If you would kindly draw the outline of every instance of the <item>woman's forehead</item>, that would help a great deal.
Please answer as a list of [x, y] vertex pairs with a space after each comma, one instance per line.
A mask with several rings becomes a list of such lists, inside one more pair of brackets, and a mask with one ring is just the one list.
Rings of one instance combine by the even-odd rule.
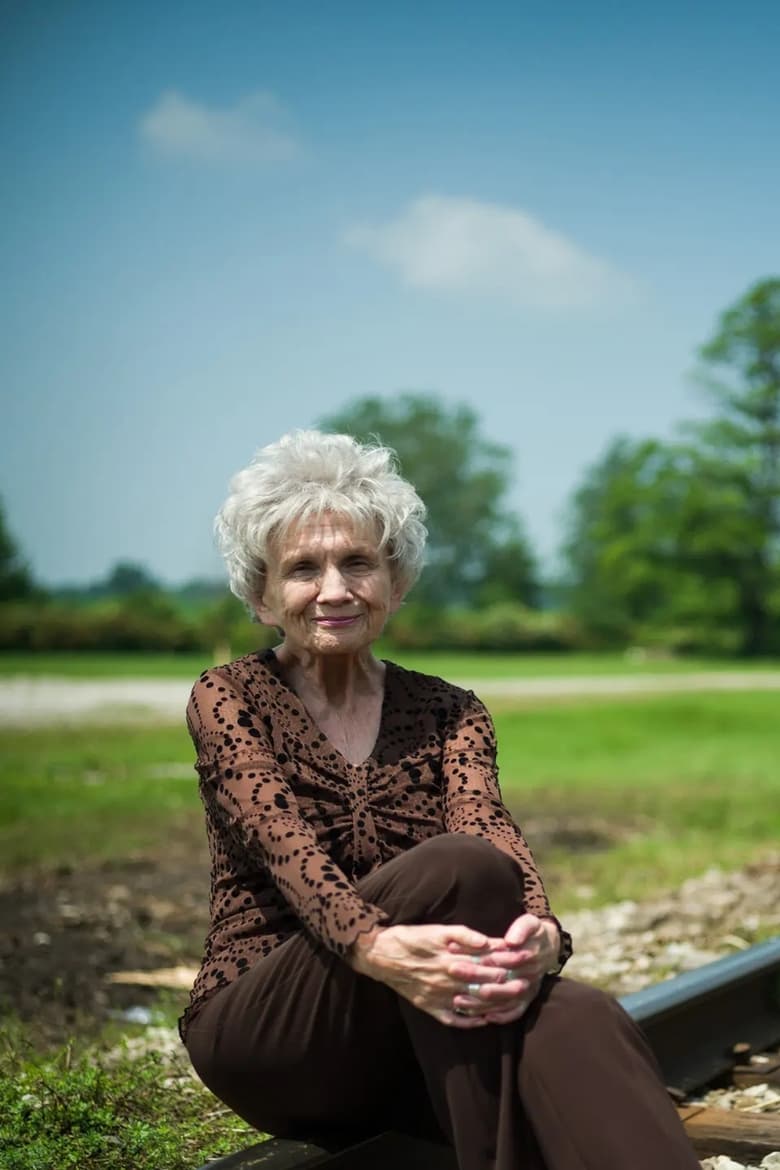
[[324, 513], [295, 521], [271, 539], [269, 549], [278, 559], [285, 559], [306, 549], [343, 549], [356, 547], [377, 549], [379, 541], [377, 525], [367, 520], [356, 520], [351, 517], [330, 513]]

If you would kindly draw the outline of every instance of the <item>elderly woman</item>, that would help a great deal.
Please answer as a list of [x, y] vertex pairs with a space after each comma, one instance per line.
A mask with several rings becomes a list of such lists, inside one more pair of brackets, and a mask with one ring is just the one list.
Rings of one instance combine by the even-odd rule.
[[371, 647], [419, 574], [425, 542], [424, 506], [385, 448], [360, 446], [349, 437], [301, 430], [262, 450], [236, 478], [216, 523], [233, 590], [263, 622], [280, 630], [281, 644], [204, 673], [194, 687], [188, 710], [211, 851], [211, 929], [181, 1031], [196, 1071], [214, 1093], [256, 1128], [283, 1136], [393, 1129], [444, 1140], [454, 1147], [461, 1170], [694, 1170], [698, 1165], [641, 1036], [614, 999], [559, 975], [572, 947], [552, 912], [528, 846], [500, 798], [493, 727], [486, 709], [470, 691], [375, 658]]

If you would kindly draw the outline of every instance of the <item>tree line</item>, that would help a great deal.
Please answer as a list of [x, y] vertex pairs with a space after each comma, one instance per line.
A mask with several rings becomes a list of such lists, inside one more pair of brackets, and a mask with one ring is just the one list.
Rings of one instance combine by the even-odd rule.
[[[389, 644], [402, 648], [568, 649], [640, 645], [672, 652], [712, 652], [751, 656], [780, 653], [780, 278], [759, 281], [721, 315], [711, 339], [699, 350], [699, 372], [713, 407], [708, 420], [681, 423], [672, 440], [613, 438], [573, 495], [566, 516], [560, 579], [544, 581], [521, 520], [507, 502], [513, 459], [508, 448], [483, 436], [476, 411], [466, 405], [447, 406], [433, 395], [406, 393], [391, 399], [364, 397], [319, 421], [323, 429], [350, 433], [362, 441], [378, 440], [396, 450], [402, 472], [414, 483], [427, 505], [430, 542], [425, 573], [386, 632]], [[141, 567], [121, 562], [103, 582], [70, 591], [46, 592], [35, 582], [0, 514], [0, 648], [187, 649], [241, 653], [274, 637], [249, 623], [240, 605], [219, 583], [193, 582], [177, 590], [166, 590]]]

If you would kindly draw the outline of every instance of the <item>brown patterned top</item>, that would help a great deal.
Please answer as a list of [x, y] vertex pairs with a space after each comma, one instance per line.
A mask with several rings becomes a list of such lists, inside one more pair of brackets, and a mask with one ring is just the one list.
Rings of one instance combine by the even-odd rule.
[[[205, 672], [195, 684], [186, 713], [195, 748], [211, 858], [211, 923], [202, 964], [180, 1025], [183, 1031], [206, 999], [304, 926], [331, 951], [343, 955], [359, 935], [386, 919], [381, 909], [362, 900], [352, 883], [419, 842], [447, 831], [483, 836], [519, 862], [526, 878], [526, 910], [542, 917], [553, 917], [528, 845], [503, 804], [498, 786], [494, 729], [488, 711], [473, 694], [439, 679], [386, 663], [385, 691], [378, 737], [370, 755], [361, 765], [350, 764], [331, 744], [284, 681], [274, 652], [267, 649]], [[569, 936], [563, 933], [562, 959], [572, 952]]]

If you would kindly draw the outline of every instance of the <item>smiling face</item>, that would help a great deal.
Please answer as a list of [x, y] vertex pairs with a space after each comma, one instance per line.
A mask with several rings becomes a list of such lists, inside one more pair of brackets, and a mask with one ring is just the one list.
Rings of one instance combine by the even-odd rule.
[[356, 525], [348, 518], [327, 514], [295, 525], [277, 542], [272, 542], [269, 552], [263, 596], [257, 607], [257, 615], [264, 624], [281, 627], [289, 650], [317, 655], [356, 654], [368, 648], [381, 633], [387, 618], [396, 611], [402, 599], [402, 590], [394, 583], [387, 554], [377, 547], [376, 534], [370, 525]]

